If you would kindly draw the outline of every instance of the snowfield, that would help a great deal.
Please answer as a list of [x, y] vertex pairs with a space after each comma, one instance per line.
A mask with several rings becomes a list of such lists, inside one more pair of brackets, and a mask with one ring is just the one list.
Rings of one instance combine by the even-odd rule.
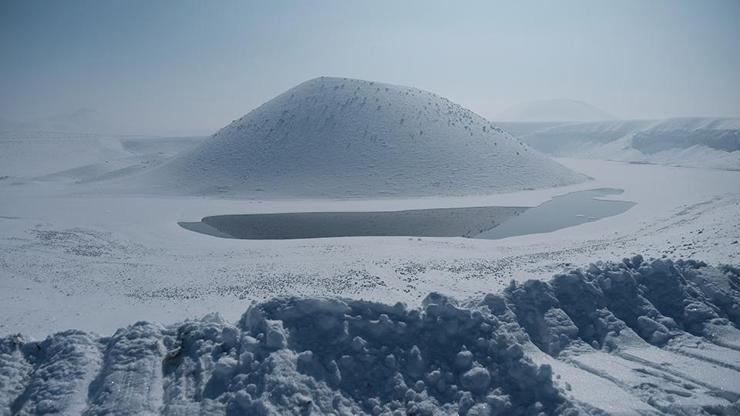
[[[647, 257], [694, 258], [714, 264], [737, 264], [740, 253], [740, 172], [629, 164], [614, 162], [561, 159], [560, 163], [595, 179], [567, 187], [470, 197], [358, 200], [245, 200], [206, 198], [109, 195], [105, 182], [82, 184], [86, 192], [80, 193], [80, 184], [59, 181], [1, 182], [0, 215], [0, 263], [2, 319], [0, 333], [22, 333], [37, 337], [70, 328], [106, 333], [137, 319], [170, 323], [219, 311], [227, 320], [236, 320], [250, 300], [265, 300], [278, 295], [335, 295], [417, 305], [427, 293], [436, 291], [462, 298], [502, 289], [512, 279], [546, 278], [576, 265], [642, 254]], [[549, 233], [513, 237], [500, 240], [478, 240], [461, 238], [361, 237], [274, 241], [221, 239], [180, 228], [179, 221], [196, 221], [210, 215], [315, 211], [374, 211], [475, 206], [536, 206], [554, 196], [583, 189], [622, 188], [624, 193], [606, 197], [637, 203], [623, 214]]]
[[[703, 263], [631, 260], [621, 264], [600, 264], [570, 273], [574, 266], [645, 253], [645, 257], [696, 258], [715, 264], [737, 264], [740, 256], [740, 172], [567, 159], [559, 162], [594, 179], [566, 187], [485, 196], [358, 200], [255, 200], [110, 195], [105, 181], [80, 184], [67, 180], [15, 179], [3, 182], [0, 203], [0, 301], [2, 342], [0, 403], [8, 414], [101, 414], [121, 408], [120, 414], [266, 413], [271, 414], [406, 412], [495, 414], [580, 412], [584, 414], [736, 414], [740, 340], [736, 331], [737, 269], [728, 266], [706, 267]], [[390, 210], [474, 206], [534, 206], [562, 193], [603, 187], [623, 188], [625, 193], [608, 197], [637, 203], [623, 214], [549, 233], [492, 240], [453, 238], [362, 237], [272, 241], [222, 239], [187, 231], [176, 224], [210, 215], [258, 212]], [[318, 335], [346, 327], [347, 337], [320, 348]], [[385, 365], [388, 354], [396, 359], [395, 367]]]
[[387, 2], [181, 1], [0, 0], [0, 416], [740, 416], [740, 0], [587, 2], [555, 3], [408, 1]]
[[676, 414], [697, 415], [736, 414], [740, 409], [740, 344], [736, 325], [740, 324], [740, 270], [726, 265], [717, 269], [696, 261], [645, 261], [638, 256], [613, 264], [598, 264], [557, 275], [550, 281], [533, 280], [511, 285], [503, 291], [463, 302], [435, 293], [426, 296], [419, 308], [358, 300], [311, 298], [281, 298], [251, 305], [237, 323], [228, 323], [217, 314], [171, 326], [139, 322], [103, 338], [81, 331], [61, 332], [35, 342], [16, 335], [0, 340], [0, 402], [9, 414], [253, 414], [418, 415], [451, 414], [478, 415]]
[[[740, 415], [740, 293], [740, 170], [715, 169], [734, 155], [738, 129], [731, 120], [686, 120], [648, 124], [637, 122], [511, 124], [506, 128], [524, 139], [560, 131], [563, 146], [595, 142], [602, 158], [618, 159], [611, 148], [650, 156], [639, 163], [571, 158], [549, 159], [469, 111], [423, 90], [327, 77], [303, 83], [207, 138], [164, 138], [44, 132], [0, 132], [0, 415], [195, 414], [533, 414]], [[403, 229], [403, 219], [421, 214], [421, 229], [443, 234], [254, 240], [213, 237], [177, 225], [272, 214], [279, 218], [310, 217], [331, 224], [334, 212], [356, 224], [390, 218], [388, 235]], [[579, 206], [567, 208], [579, 225], [491, 240], [462, 238], [491, 224], [523, 222], [541, 205], [580, 190], [598, 194], [599, 205], [618, 200], [625, 209], [600, 219]], [[662, 159], [675, 152], [691, 163]]]

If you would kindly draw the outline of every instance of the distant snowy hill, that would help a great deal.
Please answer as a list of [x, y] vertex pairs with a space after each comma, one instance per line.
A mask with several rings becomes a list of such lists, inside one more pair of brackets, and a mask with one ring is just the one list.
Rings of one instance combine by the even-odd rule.
[[167, 191], [195, 195], [220, 193], [284, 197], [334, 197], [454, 195], [490, 193], [573, 184], [584, 178], [533, 150], [480, 116], [436, 94], [413, 88], [352, 79], [322, 77], [305, 82], [285, 92], [222, 129], [202, 145], [137, 179], [141, 183], [153, 183], [159, 192]]
[[37, 126], [42, 127], [54, 131], [92, 132], [109, 132], [110, 128], [103, 115], [95, 110], [87, 108], [81, 108], [69, 113], [57, 115], [36, 121]]
[[582, 101], [567, 99], [551, 99], [549, 100], [542, 100], [525, 103], [515, 106], [501, 113], [496, 119], [502, 121], [533, 122], [556, 122], [591, 121], [614, 120], [614, 116], [592, 105]]
[[20, 121], [5, 119], [0, 119], [0, 131], [9, 132], [50, 132], [89, 133], [123, 133], [120, 128], [115, 127], [116, 123], [109, 117], [95, 110], [87, 108], [80, 108], [70, 112], [24, 121]]
[[18, 130], [0, 131], [0, 177], [13, 178], [13, 181], [33, 179], [54, 180], [70, 180], [76, 182], [88, 182], [131, 173], [159, 163], [182, 151], [187, 150], [204, 139], [200, 137], [162, 137], [128, 136], [88, 133], [75, 133], [59, 131]]
[[726, 118], [677, 118], [665, 120], [636, 120], [581, 123], [499, 123], [502, 127], [529, 145], [545, 153], [557, 156], [595, 158], [646, 163], [655, 163], [693, 167], [703, 167], [740, 170], [740, 119]]

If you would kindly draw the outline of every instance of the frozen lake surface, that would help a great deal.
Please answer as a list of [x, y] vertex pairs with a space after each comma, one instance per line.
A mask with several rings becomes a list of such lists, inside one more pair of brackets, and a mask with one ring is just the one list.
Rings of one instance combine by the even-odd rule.
[[619, 214], [634, 206], [633, 202], [596, 199], [607, 195], [622, 194], [622, 189], [601, 188], [569, 193], [555, 197], [534, 208], [514, 207], [477, 207], [422, 209], [397, 211], [357, 212], [315, 212], [221, 215], [204, 217], [200, 222], [179, 222], [181, 226], [189, 230], [224, 238], [251, 239], [288, 239], [366, 236], [460, 237], [496, 239], [514, 236], [549, 232]]
[[316, 212], [222, 215], [205, 217], [199, 222], [179, 222], [181, 226], [190, 230], [220, 237], [244, 239], [287, 239], [365, 236], [472, 237], [497, 226], [527, 209], [518, 207], [467, 207], [461, 208], [419, 209], [413, 210], [364, 212]]
[[635, 206], [635, 202], [597, 199], [609, 195], [621, 194], [623, 190], [611, 188], [599, 188], [560, 195], [553, 198], [536, 207], [532, 208], [496, 227], [477, 235], [476, 238], [497, 239], [515, 236], [550, 232], [620, 214]]

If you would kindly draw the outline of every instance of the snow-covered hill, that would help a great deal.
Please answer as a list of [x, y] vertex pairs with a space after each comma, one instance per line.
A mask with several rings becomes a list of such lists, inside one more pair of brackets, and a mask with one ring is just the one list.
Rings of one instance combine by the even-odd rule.
[[645, 261], [639, 255], [617, 264], [599, 264], [555, 276], [550, 282], [531, 280], [462, 304], [436, 292], [426, 297], [419, 308], [348, 299], [280, 298], [250, 306], [239, 322], [231, 325], [216, 315], [168, 327], [142, 322], [118, 330], [112, 337], [100, 338], [82, 331], [63, 331], [38, 342], [17, 335], [0, 338], [0, 410], [1, 414], [110, 414], [297, 415], [320, 414], [353, 415], [435, 415], [442, 414], [487, 415], [687, 414], [700, 415], [737, 414], [740, 394], [738, 326], [740, 318], [739, 270], [731, 267], [713, 268], [697, 261]]
[[549, 99], [523, 103], [510, 108], [498, 115], [497, 120], [513, 121], [520, 122], [586, 122], [591, 121], [614, 120], [614, 116], [588, 103], [582, 101], [569, 99]]
[[531, 146], [545, 153], [556, 156], [596, 158], [646, 163], [655, 163], [693, 167], [704, 167], [735, 170], [740, 169], [740, 119], [724, 118], [678, 118], [665, 120], [638, 120], [577, 123], [544, 124], [540, 123], [499, 123], [506, 129]]
[[0, 177], [16, 181], [41, 179], [46, 180], [67, 180], [82, 182], [99, 180], [117, 173], [124, 174], [134, 172], [159, 163], [182, 151], [191, 148], [204, 139], [200, 137], [154, 137], [61, 132], [57, 131], [36, 131], [13, 130], [0, 132]]
[[322, 77], [305, 82], [276, 97], [221, 130], [197, 148], [136, 179], [137, 184], [151, 184], [160, 192], [173, 192], [192, 195], [224, 193], [262, 197], [329, 197], [459, 195], [490, 193], [557, 186], [580, 182], [584, 178], [533, 150], [478, 115], [446, 99], [419, 89], [352, 79]]

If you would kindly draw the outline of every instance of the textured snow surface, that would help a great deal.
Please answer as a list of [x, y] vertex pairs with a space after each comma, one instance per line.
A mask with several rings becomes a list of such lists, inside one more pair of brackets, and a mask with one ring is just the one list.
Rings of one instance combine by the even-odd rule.
[[736, 170], [740, 170], [740, 119], [724, 118], [679, 118], [657, 121], [641, 120], [580, 123], [500, 123], [503, 127], [513, 133], [527, 144], [545, 153], [559, 156], [580, 157], [693, 167], [703, 167]]
[[194, 195], [224, 193], [228, 194], [283, 197], [317, 197], [463, 195], [490, 193], [565, 185], [583, 181], [584, 177], [543, 156], [476, 114], [446, 99], [419, 89], [351, 79], [322, 77], [305, 82], [276, 97], [221, 130], [198, 147], [141, 177], [132, 177], [138, 190], [141, 183], [152, 183], [157, 192]]
[[506, 414], [737, 414], [740, 410], [740, 340], [737, 329], [740, 319], [740, 270], [729, 266], [711, 267], [696, 261], [644, 260], [638, 256], [619, 263], [596, 264], [556, 276], [548, 282], [533, 280], [511, 285], [501, 293], [463, 302], [435, 293], [428, 295], [419, 309], [359, 300], [315, 298], [279, 298], [250, 306], [238, 323], [229, 324], [217, 315], [166, 327], [141, 321], [104, 338], [78, 331], [59, 332], [38, 343], [13, 335], [0, 340], [0, 414], [252, 414], [256, 415], [315, 414], [485, 415]]

